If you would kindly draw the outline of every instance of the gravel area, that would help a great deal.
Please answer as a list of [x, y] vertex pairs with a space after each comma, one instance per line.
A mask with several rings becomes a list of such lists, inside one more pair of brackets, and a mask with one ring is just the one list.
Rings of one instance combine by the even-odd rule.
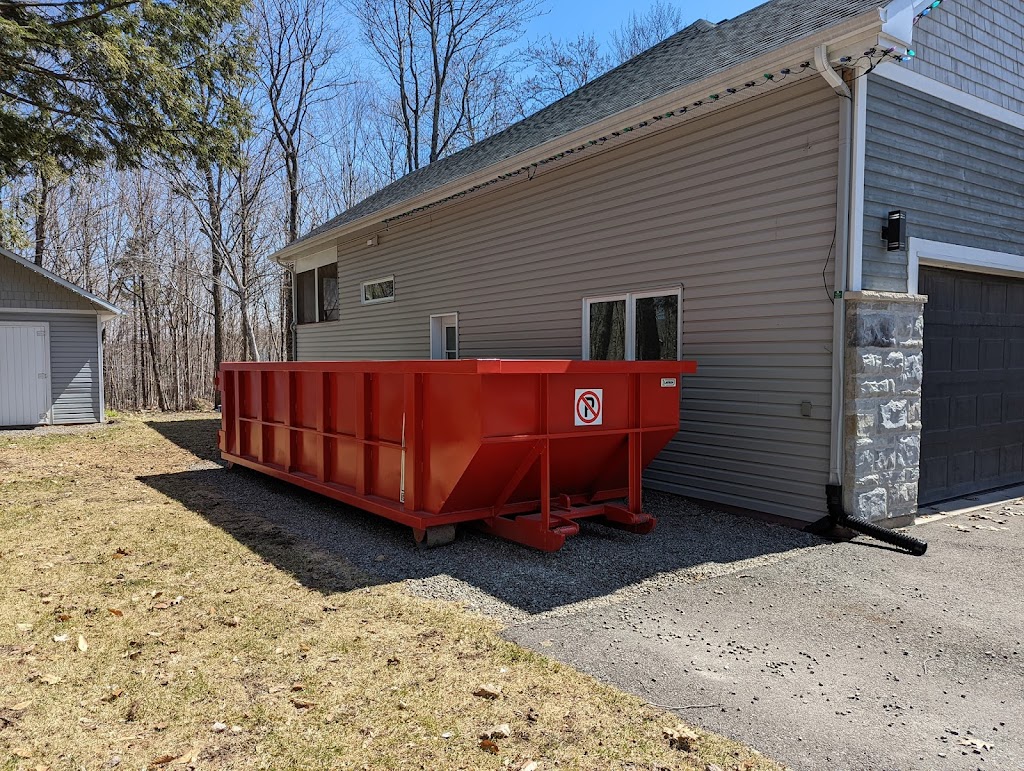
[[[653, 533], [641, 536], [585, 522], [579, 535], [569, 538], [561, 552], [547, 554], [461, 527], [455, 543], [432, 550], [416, 547], [410, 529], [243, 468], [224, 470], [210, 441], [215, 421], [151, 422], [152, 427], [204, 458], [188, 473], [143, 479], [171, 496], [191, 500], [192, 508], [204, 508], [202, 503], [222, 499], [342, 558], [383, 582], [403, 581], [408, 591], [418, 596], [457, 602], [469, 609], [513, 624], [540, 616], [559, 616], [657, 593], [663, 587], [742, 572], [792, 557], [797, 552], [824, 543], [817, 537], [791, 529], [733, 515], [673, 495], [649, 493], [645, 508], [659, 518]], [[260, 543], [248, 544], [258, 551]]]

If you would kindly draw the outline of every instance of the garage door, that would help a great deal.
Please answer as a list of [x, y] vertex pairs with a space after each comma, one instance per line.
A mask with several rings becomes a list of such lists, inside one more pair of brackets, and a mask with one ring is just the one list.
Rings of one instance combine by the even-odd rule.
[[919, 504], [925, 504], [1008, 485], [1024, 483], [1024, 280], [976, 273], [922, 267], [919, 280], [920, 292], [930, 297], [925, 307], [921, 461]]
[[47, 324], [28, 324], [0, 323], [0, 426], [29, 426], [47, 422], [50, 398], [49, 363]]

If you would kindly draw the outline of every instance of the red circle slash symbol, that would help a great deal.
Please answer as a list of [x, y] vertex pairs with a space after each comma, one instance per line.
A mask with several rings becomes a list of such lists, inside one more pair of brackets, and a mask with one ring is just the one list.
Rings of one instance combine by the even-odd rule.
[[598, 395], [593, 391], [584, 391], [578, 398], [576, 404], [576, 411], [579, 418], [584, 424], [593, 424], [600, 417], [601, 411], [601, 401]]

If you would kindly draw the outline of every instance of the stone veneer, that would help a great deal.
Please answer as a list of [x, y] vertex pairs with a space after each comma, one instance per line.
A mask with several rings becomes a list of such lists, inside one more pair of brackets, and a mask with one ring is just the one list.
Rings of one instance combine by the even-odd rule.
[[921, 428], [921, 388], [923, 368], [923, 308], [927, 300], [926, 296], [872, 291], [845, 293], [846, 308], [844, 472], [843, 479], [844, 507], [852, 515], [873, 521], [888, 520], [894, 525], [910, 522], [917, 510]]

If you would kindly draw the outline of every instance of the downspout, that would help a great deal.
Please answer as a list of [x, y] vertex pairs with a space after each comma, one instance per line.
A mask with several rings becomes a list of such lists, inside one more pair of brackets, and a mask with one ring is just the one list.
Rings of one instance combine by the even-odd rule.
[[839, 130], [834, 287], [833, 305], [832, 380], [829, 484], [837, 486], [842, 485], [844, 451], [845, 302], [843, 298], [846, 290], [850, 247], [851, 212], [849, 207], [851, 192], [853, 100], [851, 92], [844, 80], [832, 67], [829, 61], [827, 44], [814, 49], [816, 69], [839, 96]]

